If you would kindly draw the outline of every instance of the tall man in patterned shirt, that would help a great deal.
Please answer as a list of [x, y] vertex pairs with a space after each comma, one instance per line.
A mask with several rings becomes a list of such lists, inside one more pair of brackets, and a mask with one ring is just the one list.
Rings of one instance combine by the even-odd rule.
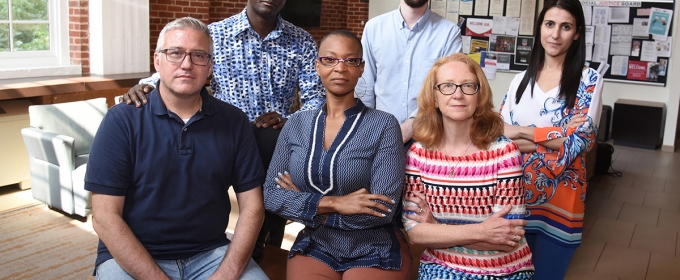
[[396, 117], [401, 124], [403, 140], [405, 144], [412, 136], [412, 118], [417, 114], [417, 98], [425, 77], [436, 59], [462, 51], [462, 41], [460, 28], [455, 24], [430, 11], [428, 7], [428, 0], [401, 0], [399, 8], [370, 20], [365, 26], [362, 37], [362, 43], [364, 51], [365, 66], [362, 78], [356, 87], [355, 94], [368, 106], [391, 113]]
[[[210, 33], [214, 41], [214, 62], [211, 86], [215, 97], [242, 109], [253, 123], [254, 131], [264, 166], [266, 171], [271, 159], [280, 130], [289, 115], [296, 88], [300, 88], [302, 105], [301, 111], [316, 108], [324, 103], [323, 87], [313, 65], [318, 52], [316, 43], [311, 35], [302, 29], [282, 19], [278, 14], [285, 4], [286, 0], [248, 0], [246, 8], [240, 13], [221, 21], [209, 24]], [[253, 256], [256, 260], [260, 259], [264, 241], [268, 239], [270, 244], [280, 245], [283, 235], [284, 220], [268, 211]], [[156, 73], [152, 77], [142, 80], [123, 97], [128, 104], [133, 102], [138, 106], [147, 101], [144, 93], [149, 93], [159, 78]]]

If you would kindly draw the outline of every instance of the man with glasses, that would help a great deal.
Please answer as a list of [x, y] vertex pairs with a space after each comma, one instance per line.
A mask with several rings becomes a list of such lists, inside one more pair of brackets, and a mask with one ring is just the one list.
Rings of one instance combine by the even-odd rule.
[[[92, 192], [93, 226], [100, 239], [95, 269], [96, 279], [205, 279], [212, 277], [223, 279], [267, 279], [266, 275], [250, 257], [264, 214], [262, 191], [264, 173], [248, 118], [241, 110], [209, 95], [204, 85], [213, 68], [212, 62], [213, 46], [208, 27], [199, 20], [187, 17], [175, 20], [164, 27], [160, 34], [153, 63], [161, 78], [156, 87], [148, 96], [148, 105], [141, 108], [120, 105], [112, 107], [103, 120], [92, 145], [85, 181], [85, 188]], [[231, 242], [225, 234], [231, 207], [228, 190], [231, 185], [236, 191], [240, 216]]]
[[[268, 168], [280, 131], [289, 115], [296, 89], [300, 90], [301, 111], [318, 108], [324, 101], [324, 91], [314, 67], [314, 60], [318, 53], [316, 43], [309, 33], [277, 16], [287, 1], [283, 0], [248, 0], [246, 8], [240, 13], [221, 21], [212, 23], [209, 26], [214, 42], [215, 53], [211, 86], [215, 97], [231, 104], [244, 111], [252, 123], [265, 171]], [[257, 262], [263, 258], [262, 253], [266, 242], [280, 247], [284, 232], [285, 220], [267, 211], [265, 221], [253, 254]], [[124, 97], [128, 104], [134, 103], [138, 106], [147, 103], [143, 92], [149, 92], [160, 77], [156, 74], [150, 78], [141, 80], [139, 85], [132, 88]]]
[[405, 144], [412, 136], [412, 118], [417, 114], [417, 98], [426, 75], [436, 60], [462, 50], [461, 29], [455, 24], [430, 11], [428, 7], [428, 0], [401, 0], [398, 9], [370, 20], [365, 26], [362, 38], [362, 43], [364, 50], [364, 58], [366, 62], [362, 79], [357, 86], [355, 93], [367, 106], [392, 113], [401, 124], [403, 140]]

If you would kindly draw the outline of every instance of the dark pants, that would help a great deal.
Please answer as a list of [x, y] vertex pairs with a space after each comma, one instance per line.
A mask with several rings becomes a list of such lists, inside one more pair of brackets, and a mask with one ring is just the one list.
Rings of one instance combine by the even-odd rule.
[[[283, 239], [286, 220], [275, 214], [266, 210], [264, 222], [258, 237], [258, 243], [265, 244], [263, 243], [274, 245], [280, 247]], [[265, 172], [267, 171], [275, 149], [277, 140], [281, 131], [280, 129], [266, 128], [258, 128], [253, 124], [253, 130], [261, 158]]]

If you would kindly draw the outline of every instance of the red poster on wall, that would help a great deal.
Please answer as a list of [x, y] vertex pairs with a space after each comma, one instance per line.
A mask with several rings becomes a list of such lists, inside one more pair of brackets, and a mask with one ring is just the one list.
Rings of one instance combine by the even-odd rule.
[[641, 61], [629, 61], [628, 66], [627, 79], [632, 80], [637, 80], [644, 81], [646, 80], [647, 72], [647, 62]]

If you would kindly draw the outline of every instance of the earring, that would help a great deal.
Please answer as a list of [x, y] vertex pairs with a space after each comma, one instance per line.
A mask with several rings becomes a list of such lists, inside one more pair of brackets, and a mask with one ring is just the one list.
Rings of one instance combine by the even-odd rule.
[[[360, 95], [356, 94], [356, 90], [355, 92], [355, 96], [360, 97], [358, 98], [363, 98], [361, 97], [365, 96], [367, 88], [366, 90], [366, 87], [364, 87], [364, 91], [362, 95]], [[365, 80], [364, 81], [365, 86], [367, 83], [364, 77], [362, 75], [361, 79]]]

